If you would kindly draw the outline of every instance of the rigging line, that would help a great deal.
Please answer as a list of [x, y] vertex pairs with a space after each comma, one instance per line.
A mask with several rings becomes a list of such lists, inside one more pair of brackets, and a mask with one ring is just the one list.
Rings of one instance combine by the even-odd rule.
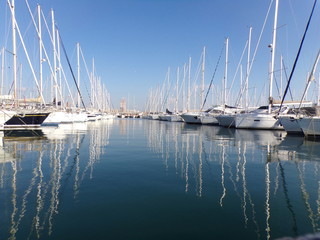
[[274, 81], [277, 89], [278, 95], [279, 93], [279, 99], [280, 97], [280, 93], [281, 95], [279, 87], [275, 74], [274, 75]]
[[214, 72], [209, 85], [204, 101], [200, 110], [201, 111], [202, 111], [205, 104], [210, 90], [215, 76], [217, 69], [223, 53], [224, 48], [224, 44], [221, 50], [220, 55], [216, 64]]
[[[275, 73], [274, 76], [275, 82], [278, 92], [278, 94], [281, 94], [280, 91], [277, 79], [276, 78]], [[289, 91], [291, 98], [292, 102], [293, 100], [293, 98], [290, 87], [289, 86]], [[288, 77], [286, 72], [285, 70], [285, 74], [287, 82], [288, 82]], [[282, 61], [283, 63], [283, 60]]]
[[281, 101], [280, 108], [280, 112], [279, 110], [278, 115], [280, 114], [282, 106], [288, 90], [289, 88], [290, 83], [292, 79], [293, 74], [300, 54], [305, 37], [310, 24], [317, 1], [318, 0], [315, 0], [313, 5], [312, 10], [310, 15], [305, 29], [304, 34], [300, 43], [299, 49], [296, 57], [294, 63], [293, 67], [291, 71], [287, 85], [282, 99]]
[[[90, 79], [91, 77], [89, 72], [88, 69], [84, 56], [83, 51], [82, 53], [81, 45], [80, 47], [80, 51], [82, 58], [87, 74], [88, 78]], [[91, 94], [90, 96], [88, 88], [86, 82], [86, 80], [84, 83], [86, 91], [87, 91], [88, 96], [90, 103], [91, 107], [93, 104], [93, 103], [91, 99]]]
[[[299, 110], [301, 107], [301, 105], [303, 101], [306, 96], [306, 94], [310, 86], [311, 81], [315, 80], [314, 79], [314, 73], [319, 60], [320, 54], [320, 50], [319, 50], [315, 61], [313, 65], [312, 70], [308, 78], [307, 83], [302, 96], [301, 99], [299, 106]], [[318, 103], [317, 104], [318, 106]]]
[[[238, 71], [241, 65], [242, 59], [244, 55], [245, 51], [246, 50], [248, 45], [248, 41], [247, 40], [244, 48], [239, 62], [237, 67], [236, 72], [233, 79], [232, 84], [229, 90], [228, 95], [229, 97], [231, 89], [233, 85], [235, 79]], [[241, 104], [239, 103], [242, 98], [244, 92], [246, 88], [245, 83], [243, 87], [242, 85], [239, 92], [237, 99], [236, 97], [235, 106], [237, 106]]]
[[[285, 75], [285, 76], [287, 80], [288, 83], [288, 78], [285, 64], [283, 58], [282, 60], [283, 67]], [[293, 100], [293, 96], [291, 90], [291, 89], [289, 86], [289, 91], [292, 102]]]
[[[85, 110], [86, 110], [86, 107], [84, 103], [83, 98], [78, 85], [73, 71], [71, 65], [71, 64], [67, 55], [65, 47], [61, 37], [61, 34], [59, 34], [59, 39], [61, 42], [62, 48], [66, 58], [70, 70], [75, 84], [81, 99], [81, 101]], [[56, 28], [58, 29], [57, 25]]]
[[246, 41], [246, 43], [242, 53], [236, 69], [235, 73], [233, 77], [232, 82], [229, 89], [227, 96], [228, 99], [230, 95], [231, 94], [231, 90], [232, 88], [237, 75], [240, 67], [241, 65], [242, 60], [246, 49], [247, 49], [248, 43], [248, 41]]
[[[253, 55], [251, 61], [251, 65], [250, 63], [249, 69], [245, 76], [246, 82], [248, 78], [253, 66], [254, 60], [256, 56], [264, 31], [269, 15], [272, 5], [272, 4], [274, 0], [271, 0], [269, 6], [269, 7], [266, 14], [263, 25], [260, 32], [256, 46], [254, 50]], [[239, 99], [240, 101], [241, 96], [240, 94]], [[261, 94], [260, 97], [261, 99]]]

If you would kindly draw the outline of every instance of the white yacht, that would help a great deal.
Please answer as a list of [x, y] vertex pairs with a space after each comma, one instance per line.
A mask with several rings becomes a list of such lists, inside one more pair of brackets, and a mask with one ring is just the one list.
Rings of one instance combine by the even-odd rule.
[[240, 114], [236, 114], [235, 121], [235, 126], [236, 128], [247, 129], [261, 129], [280, 130], [284, 130], [283, 126], [281, 125], [280, 120], [276, 118], [277, 112], [280, 108], [274, 108], [274, 106], [271, 110], [271, 113], [269, 113], [268, 108], [268, 106], [263, 106], [251, 112]]

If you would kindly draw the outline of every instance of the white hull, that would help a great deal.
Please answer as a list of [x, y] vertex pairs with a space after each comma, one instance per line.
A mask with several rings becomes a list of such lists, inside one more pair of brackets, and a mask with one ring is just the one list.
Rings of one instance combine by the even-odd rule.
[[58, 125], [59, 124], [63, 121], [65, 121], [70, 118], [69, 117], [67, 113], [62, 111], [54, 111], [49, 114], [49, 115], [42, 124], [42, 126]]
[[52, 111], [42, 124], [42, 126], [54, 126], [65, 123], [84, 122], [88, 121], [87, 120], [87, 114], [85, 113], [74, 113], [62, 111]]
[[305, 136], [309, 136], [318, 137], [320, 136], [320, 117], [305, 117], [303, 118], [297, 120], [297, 121], [303, 132]]
[[155, 114], [152, 114], [151, 117], [152, 120], [159, 120], [159, 115]]
[[73, 122], [75, 123], [79, 123], [86, 122], [88, 119], [87, 114], [83, 112], [79, 112], [81, 113], [73, 113]]
[[184, 121], [184, 122], [188, 123], [197, 124], [201, 124], [201, 122], [200, 118], [199, 113], [184, 113], [186, 114], [182, 114], [181, 116]]
[[[101, 114], [97, 113], [88, 113], [87, 116], [87, 121], [96, 121], [101, 119], [102, 118]], [[125, 115], [121, 115], [121, 117], [123, 116], [124, 119], [124, 116]]]
[[280, 130], [284, 130], [280, 123], [279, 119], [275, 119], [275, 114], [261, 113], [247, 113], [243, 114], [237, 114], [235, 118], [235, 126], [236, 128], [245, 129], [261, 129]]
[[298, 122], [297, 121], [297, 117], [296, 119], [295, 115], [284, 115], [279, 117], [280, 122], [286, 132], [290, 134], [303, 134], [303, 132]]

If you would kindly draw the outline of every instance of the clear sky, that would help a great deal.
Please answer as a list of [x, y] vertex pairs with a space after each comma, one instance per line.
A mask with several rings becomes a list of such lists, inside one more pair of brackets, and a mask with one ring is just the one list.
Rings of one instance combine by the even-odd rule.
[[[75, 45], [79, 42], [89, 67], [94, 57], [96, 72], [109, 90], [115, 108], [119, 108], [120, 98], [126, 98], [130, 108], [144, 109], [149, 89], [161, 86], [165, 78], [169, 66], [171, 70], [171, 78], [175, 80], [177, 67], [182, 67], [192, 57], [192, 66], [191, 75], [194, 76], [198, 65], [203, 47], [206, 46], [206, 54], [205, 81], [208, 86], [226, 38], [229, 37], [228, 87], [230, 85], [248, 37], [249, 27], [253, 27], [251, 49], [251, 57], [255, 47], [271, 0], [90, 0], [28, 0], [34, 13], [38, 2], [41, 6], [44, 14], [50, 23], [50, 8], [54, 9], [56, 22], [70, 58], [75, 62]], [[283, 55], [288, 77], [313, 4], [313, 0], [280, 0], [279, 6], [278, 33], [278, 40], [276, 52], [276, 69], [280, 70], [280, 55]], [[299, 99], [308, 73], [311, 69], [320, 45], [320, 32], [319, 28], [320, 16], [320, 8], [318, 4], [310, 27], [293, 82], [292, 90]], [[270, 50], [267, 46], [272, 40], [272, 31], [274, 8], [272, 6], [270, 14], [253, 67], [248, 85], [256, 92], [255, 98], [259, 98], [268, 82], [268, 65], [270, 61]], [[22, 32], [27, 32], [32, 26], [31, 19], [27, 11], [25, 1], [21, 0], [16, 0], [17, 20], [21, 27]], [[225, 61], [223, 55], [213, 82], [220, 90]], [[9, 10], [2, 10], [7, 7], [6, 1], [0, 0], [1, 19], [8, 19]], [[239, 90], [239, 76], [233, 87], [234, 93]], [[244, 72], [246, 67], [246, 55], [242, 63]], [[5, 35], [0, 41], [7, 42], [9, 37]]]

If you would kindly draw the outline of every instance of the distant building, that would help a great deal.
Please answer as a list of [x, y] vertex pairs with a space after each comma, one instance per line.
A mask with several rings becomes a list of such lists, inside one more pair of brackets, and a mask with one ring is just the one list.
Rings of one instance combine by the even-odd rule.
[[123, 97], [123, 99], [121, 99], [120, 106], [120, 112], [126, 112], [127, 111], [126, 106], [126, 101]]

